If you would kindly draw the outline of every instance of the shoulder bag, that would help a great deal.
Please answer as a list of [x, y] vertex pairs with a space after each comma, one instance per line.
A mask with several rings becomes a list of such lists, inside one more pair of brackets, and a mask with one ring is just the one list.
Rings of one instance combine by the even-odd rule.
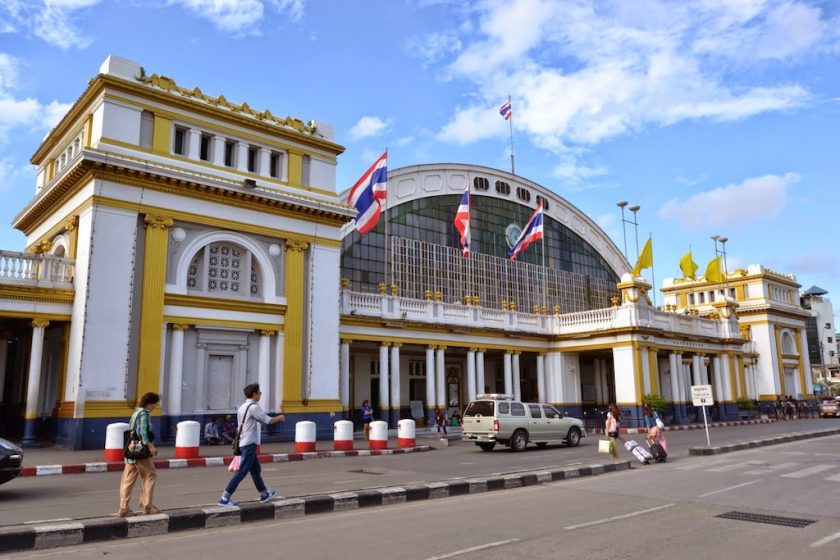
[[247, 421], [249, 408], [255, 403], [251, 402], [246, 408], [241, 421], [232, 445], [232, 451], [234, 456], [241, 456], [242, 453], [239, 445], [241, 433], [245, 422]]
[[142, 443], [142, 439], [137, 430], [137, 421], [144, 412], [148, 414], [146, 411], [142, 411], [133, 416], [128, 431], [124, 432], [124, 458], [132, 460], [139, 460], [151, 458], [151, 453], [147, 445]]

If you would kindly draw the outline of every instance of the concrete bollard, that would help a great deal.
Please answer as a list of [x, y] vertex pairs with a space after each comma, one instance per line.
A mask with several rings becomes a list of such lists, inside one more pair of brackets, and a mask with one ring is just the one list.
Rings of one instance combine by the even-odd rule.
[[177, 424], [177, 429], [175, 447], [175, 458], [182, 459], [196, 458], [199, 456], [200, 434], [201, 423], [194, 421], [182, 421]]
[[369, 432], [369, 448], [372, 450], [379, 450], [387, 448], [388, 438], [388, 426], [386, 422], [382, 421], [374, 421], [370, 423]]
[[124, 460], [124, 432], [128, 431], [130, 424], [123, 422], [109, 424], [106, 429], [106, 435], [104, 455], [105, 462], [118, 462]]
[[416, 446], [416, 425], [414, 419], [402, 419], [398, 421], [398, 448], [408, 448]]
[[353, 422], [345, 420], [341, 420], [334, 423], [334, 450], [341, 451], [353, 450]]
[[296, 423], [295, 432], [295, 452], [312, 452], [316, 451], [316, 424], [311, 421], [301, 421]]

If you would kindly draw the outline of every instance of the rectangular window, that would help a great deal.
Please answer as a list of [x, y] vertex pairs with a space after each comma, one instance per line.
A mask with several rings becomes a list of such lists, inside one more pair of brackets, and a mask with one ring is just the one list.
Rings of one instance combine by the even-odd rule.
[[560, 413], [553, 407], [549, 405], [543, 405], [543, 410], [546, 418], [555, 419], [561, 418]]
[[497, 403], [498, 415], [508, 415], [510, 412], [510, 403], [506, 402], [499, 402]]
[[270, 160], [269, 171], [270, 176], [274, 178], [281, 178], [282, 155], [276, 152], [272, 152], [270, 156]]
[[234, 161], [234, 157], [235, 143], [231, 141], [226, 141], [225, 144], [224, 165], [228, 167], [233, 167]]
[[536, 404], [529, 404], [528, 407], [532, 418], [542, 418], [542, 415], [540, 405]]
[[311, 156], [304, 155], [302, 159], [302, 174], [301, 183], [305, 186], [309, 186], [311, 181]]
[[141, 114], [141, 119], [139, 145], [142, 149], [151, 149], [152, 143], [154, 120], [154, 116], [152, 112], [143, 110]]
[[202, 134], [200, 144], [200, 159], [204, 161], [210, 161], [210, 149], [212, 141], [212, 135], [208, 134]]
[[522, 403], [515, 402], [511, 403], [511, 416], [526, 416], [524, 405]]
[[247, 169], [249, 172], [256, 173], [257, 164], [258, 150], [256, 147], [250, 146], [249, 145], [248, 152], [248, 156]]
[[186, 139], [187, 129], [180, 127], [175, 127], [174, 142], [174, 146], [173, 153], [180, 155], [185, 155], [186, 151]]

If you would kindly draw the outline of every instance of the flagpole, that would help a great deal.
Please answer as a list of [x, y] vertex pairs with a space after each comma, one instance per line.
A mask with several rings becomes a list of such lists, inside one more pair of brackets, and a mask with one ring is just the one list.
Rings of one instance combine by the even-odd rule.
[[655, 266], [653, 260], [653, 251], [652, 232], [649, 231], [649, 235], [651, 242], [651, 270], [653, 289], [653, 307], [656, 308], [656, 290], [657, 292], [655, 277]]
[[468, 217], [467, 230], [469, 234], [467, 241], [469, 244], [469, 252], [467, 265], [468, 267], [468, 291], [472, 297], [473, 305], [475, 301], [475, 297], [473, 284], [472, 249], [471, 215], [471, 208], [472, 204], [471, 195], [471, 188], [468, 182], [467, 186], [468, 200]]
[[[513, 113], [511, 104], [510, 118], [508, 119], [509, 123], [510, 142], [510, 146], [511, 154], [510, 152], [511, 166], [511, 174], [515, 175], [514, 155], [514, 151], [512, 129]], [[512, 102], [511, 96], [509, 95], [508, 101], [510, 105]]]
[[[384, 207], [384, 215], [385, 221], [384, 225], [385, 239], [385, 269], [384, 273], [385, 277], [386, 294], [390, 292], [394, 281], [393, 272], [393, 259], [390, 258], [389, 230], [388, 207], [388, 190], [386, 186], [386, 193]], [[388, 150], [386, 146], [385, 154], [386, 160], [386, 170], [387, 168], [387, 158]], [[386, 185], [387, 183], [387, 171], [386, 173]]]

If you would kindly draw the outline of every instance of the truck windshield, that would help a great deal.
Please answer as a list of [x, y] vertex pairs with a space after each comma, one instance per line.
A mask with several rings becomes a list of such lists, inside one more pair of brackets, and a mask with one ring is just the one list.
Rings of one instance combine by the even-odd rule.
[[464, 414], [465, 417], [470, 416], [472, 417], [477, 416], [493, 416], [494, 410], [494, 401], [473, 401], [468, 406]]

